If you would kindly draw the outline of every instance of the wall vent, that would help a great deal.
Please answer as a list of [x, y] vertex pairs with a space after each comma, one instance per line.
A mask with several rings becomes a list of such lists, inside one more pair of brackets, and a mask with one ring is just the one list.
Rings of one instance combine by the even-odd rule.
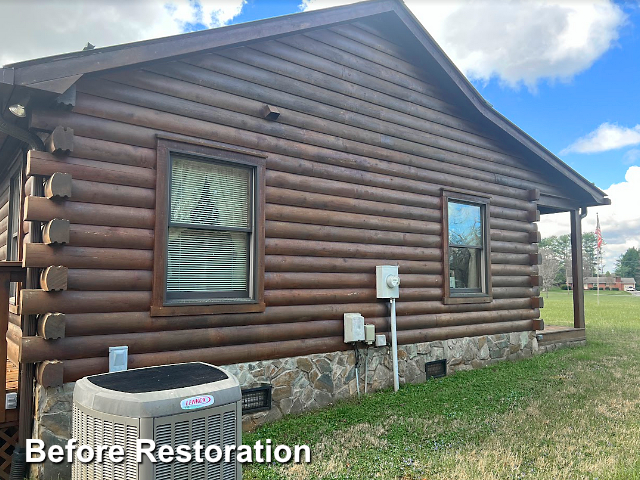
[[447, 363], [445, 358], [440, 360], [426, 362], [425, 365], [426, 378], [427, 380], [446, 376], [447, 372]]
[[261, 386], [242, 390], [242, 413], [244, 414], [270, 410], [271, 408], [272, 386], [269, 384], [263, 384]]

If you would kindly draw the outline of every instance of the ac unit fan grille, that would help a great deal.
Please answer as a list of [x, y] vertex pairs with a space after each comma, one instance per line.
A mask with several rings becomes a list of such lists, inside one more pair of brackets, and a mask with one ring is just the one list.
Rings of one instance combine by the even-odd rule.
[[[216, 444], [224, 452], [225, 446], [237, 446], [236, 409], [203, 417], [195, 417], [188, 413], [188, 418], [166, 417], [157, 419], [154, 429], [154, 440], [157, 446], [162, 445], [171, 445], [174, 449], [179, 445], [193, 446], [198, 440], [205, 447]], [[189, 480], [193, 479], [212, 480], [237, 480], [235, 458], [235, 452], [231, 458], [231, 462], [225, 463], [223, 458], [219, 463], [211, 463], [207, 462], [199, 463], [194, 460], [188, 463], [180, 463], [176, 461], [169, 463], [155, 462], [154, 467], [154, 480]]]

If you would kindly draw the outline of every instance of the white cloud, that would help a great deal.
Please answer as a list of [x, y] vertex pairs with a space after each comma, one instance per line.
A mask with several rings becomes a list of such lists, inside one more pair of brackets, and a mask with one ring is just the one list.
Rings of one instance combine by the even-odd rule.
[[[615, 265], [615, 260], [629, 248], [633, 247], [640, 248], [640, 208], [638, 208], [638, 193], [640, 189], [640, 166], [630, 166], [626, 173], [625, 181], [612, 185], [605, 191], [611, 200], [612, 205], [592, 208], [588, 208], [588, 215], [582, 222], [582, 232], [594, 232], [596, 224], [596, 213], [599, 213], [602, 235], [606, 244], [603, 248], [603, 257], [604, 269], [613, 272]], [[553, 235], [560, 235], [569, 233], [569, 213], [549, 215], [543, 215], [538, 225], [543, 238]]]
[[561, 156], [572, 152], [581, 153], [597, 153], [621, 148], [640, 144], [640, 124], [630, 128], [617, 125], [605, 122], [592, 132], [580, 138], [568, 147], [561, 151]]
[[[533, 90], [540, 79], [567, 80], [587, 69], [604, 53], [614, 45], [618, 37], [618, 30], [625, 21], [625, 15], [620, 7], [610, 0], [573, 1], [569, 0], [508, 1], [504, 0], [463, 0], [447, 2], [442, 1], [406, 0], [407, 5], [452, 60], [470, 79], [486, 81], [496, 77], [512, 87], [523, 83]], [[335, 0], [303, 0], [300, 6], [303, 10], [321, 8], [352, 2]]]
[[0, 5], [0, 18], [6, 19], [0, 31], [0, 65], [35, 58], [80, 50], [89, 42], [100, 47], [172, 35], [184, 32], [188, 24], [201, 23], [210, 28], [221, 26], [228, 23], [241, 12], [245, 0], [133, 0], [129, 1], [113, 0], [67, 0], [63, 1], [43, 0], [1, 0]]

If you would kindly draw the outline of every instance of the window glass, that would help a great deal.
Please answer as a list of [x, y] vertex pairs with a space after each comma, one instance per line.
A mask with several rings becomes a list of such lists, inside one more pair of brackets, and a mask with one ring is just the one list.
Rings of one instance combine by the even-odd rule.
[[481, 207], [478, 205], [472, 205], [449, 201], [448, 220], [449, 218], [449, 243], [452, 245], [461, 245], [482, 247], [482, 228]]
[[251, 265], [253, 208], [252, 187], [253, 169], [246, 167], [180, 157], [174, 157], [171, 164], [170, 209], [167, 256], [166, 299], [174, 303], [191, 303], [195, 300], [251, 298]]
[[171, 180], [171, 222], [203, 226], [214, 226], [244, 228], [248, 228], [250, 223], [249, 200], [250, 195], [251, 169], [183, 158], [175, 158], [172, 163]]
[[452, 291], [457, 289], [458, 293], [470, 292], [484, 292], [484, 272], [483, 265], [484, 261], [483, 238], [483, 206], [464, 203], [456, 201], [448, 201], [449, 277], [449, 286]]
[[449, 247], [450, 288], [455, 289], [475, 289], [480, 290], [482, 285], [481, 279], [482, 269], [482, 250], [471, 248], [467, 248]]

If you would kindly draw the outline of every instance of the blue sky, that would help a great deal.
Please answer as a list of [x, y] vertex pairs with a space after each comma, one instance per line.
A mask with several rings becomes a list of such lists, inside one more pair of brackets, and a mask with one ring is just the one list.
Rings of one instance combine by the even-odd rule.
[[[612, 269], [614, 259], [631, 246], [640, 247], [640, 209], [638, 203], [640, 186], [640, 1], [617, 2], [613, 0], [405, 0], [408, 6], [446, 52], [482, 94], [495, 108], [588, 179], [607, 192], [612, 200], [612, 206], [597, 209], [606, 243], [605, 262]], [[0, 64], [82, 49], [88, 41], [100, 47], [299, 12], [304, 10], [349, 3], [349, 0], [132, 0], [70, 0], [42, 3], [37, 0], [3, 0], [0, 4], [0, 18], [23, 18], [38, 3], [39, 16], [30, 16], [30, 29], [26, 35], [20, 22], [8, 22], [0, 32]], [[568, 217], [544, 217], [539, 226], [543, 236], [568, 232]], [[583, 231], [594, 231], [595, 213], [591, 211], [583, 223]]]
[[[634, 147], [608, 150], [604, 152], [583, 154], [575, 152], [560, 153], [577, 139], [588, 134], [605, 122], [625, 127], [632, 127], [640, 123], [640, 10], [637, 4], [634, 9], [629, 5], [624, 9], [628, 16], [628, 23], [622, 27], [618, 41], [588, 69], [567, 82], [555, 81], [540, 81], [536, 92], [524, 87], [515, 89], [502, 85], [495, 79], [489, 82], [477, 81], [472, 82], [480, 92], [495, 108], [588, 179], [603, 189], [622, 181], [630, 163], [623, 156]], [[640, 165], [639, 156], [633, 164]]]

